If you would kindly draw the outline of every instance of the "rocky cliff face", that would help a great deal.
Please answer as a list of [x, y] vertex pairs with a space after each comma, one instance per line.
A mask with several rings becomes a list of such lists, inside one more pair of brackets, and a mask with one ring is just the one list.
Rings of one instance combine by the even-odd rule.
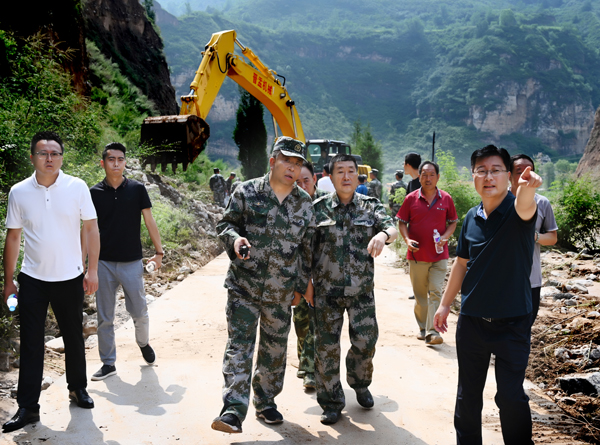
[[575, 174], [579, 177], [583, 175], [588, 174], [596, 179], [600, 179], [600, 108], [596, 111], [594, 125], [584, 153], [579, 163]]
[[594, 112], [591, 101], [583, 102], [574, 101], [566, 106], [557, 107], [557, 103], [550, 100], [542, 89], [540, 83], [534, 79], [530, 79], [523, 84], [512, 82], [505, 82], [498, 85], [494, 91], [489, 93], [486, 97], [501, 100], [501, 104], [491, 111], [485, 111], [479, 106], [471, 107], [467, 124], [474, 125], [478, 130], [491, 133], [496, 138], [513, 133], [520, 133], [538, 138], [560, 154], [582, 153], [586, 146], [590, 132], [594, 123]]
[[79, 94], [88, 95], [90, 91], [88, 80], [88, 59], [85, 47], [85, 35], [82, 14], [75, 0], [54, 0], [50, 2], [10, 2], [10, 5], [4, 5], [0, 14], [0, 29], [12, 31], [17, 36], [26, 38], [39, 33], [60, 51], [69, 51], [70, 57], [65, 58], [62, 63], [64, 67], [73, 77], [73, 83]]
[[153, 101], [161, 114], [178, 114], [178, 107], [175, 100], [175, 92], [170, 81], [168, 66], [163, 51], [163, 44], [161, 38], [146, 17], [145, 10], [138, 0], [86, 0], [83, 13], [85, 20], [87, 36], [95, 42], [102, 53], [118, 65], [120, 70]]

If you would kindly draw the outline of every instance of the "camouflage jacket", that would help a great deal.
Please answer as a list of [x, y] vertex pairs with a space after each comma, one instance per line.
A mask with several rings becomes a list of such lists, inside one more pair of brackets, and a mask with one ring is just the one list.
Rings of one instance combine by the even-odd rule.
[[233, 194], [238, 185], [242, 184], [238, 177], [231, 185], [230, 194], [230, 195]]
[[[305, 293], [310, 275], [311, 249], [310, 243], [315, 229], [314, 211], [310, 197], [305, 191], [295, 185], [291, 193], [280, 204], [269, 183], [269, 173], [263, 177], [254, 179], [241, 183], [235, 190], [222, 219], [217, 225], [216, 229], [231, 261], [225, 281], [225, 287], [252, 298], [268, 303], [291, 303], [294, 291]], [[249, 260], [238, 259], [234, 251], [234, 241], [240, 237], [246, 237], [251, 245]]]
[[218, 174], [213, 174], [210, 178], [209, 183], [210, 189], [215, 193], [220, 193], [224, 194], [227, 189], [226, 181], [225, 180], [222, 175]]
[[368, 183], [368, 196], [373, 197], [374, 197], [380, 200], [382, 195], [382, 183], [377, 179], [373, 179], [372, 181]]
[[394, 196], [397, 190], [401, 188], [405, 190], [407, 190], [408, 185], [402, 181], [398, 180], [394, 183], [393, 183], [390, 189], [389, 198], [389, 203], [390, 207], [393, 205], [398, 207], [399, 209], [400, 205], [399, 203], [395, 203], [393, 202]]
[[320, 189], [317, 187], [315, 187], [315, 192], [312, 198], [313, 200], [314, 201], [321, 197], [325, 196], [331, 193], [331, 192], [324, 190]]
[[335, 297], [362, 295], [372, 291], [374, 286], [374, 260], [367, 251], [367, 247], [372, 237], [381, 231], [394, 226], [392, 219], [388, 216], [382, 204], [376, 199], [355, 193], [351, 202], [346, 206], [340, 203], [336, 193], [332, 193], [313, 202], [317, 225], [312, 244], [313, 255], [312, 273], [316, 296]]

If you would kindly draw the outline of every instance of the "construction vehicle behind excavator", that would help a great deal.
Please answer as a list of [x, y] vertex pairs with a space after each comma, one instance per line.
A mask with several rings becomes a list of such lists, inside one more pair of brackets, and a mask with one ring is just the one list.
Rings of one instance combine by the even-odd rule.
[[[234, 29], [213, 34], [205, 49], [201, 63], [190, 86], [190, 94], [181, 97], [181, 107], [179, 115], [151, 117], [145, 119], [141, 129], [141, 139], [142, 151], [146, 153], [142, 158], [143, 166], [150, 164], [153, 171], [159, 163], [163, 172], [170, 163], [174, 172], [180, 163], [185, 171], [203, 150], [210, 135], [210, 130], [206, 119], [221, 87], [226, 77], [230, 78], [261, 102], [271, 112], [276, 137], [279, 136], [278, 125], [282, 136], [290, 136], [305, 143], [305, 138], [300, 119], [295, 104], [285, 87], [285, 78], [263, 64], [255, 54], [238, 40]], [[351, 153], [350, 146], [342, 141], [313, 140], [306, 141], [312, 158], [318, 157], [316, 172], [322, 170], [318, 165], [337, 153]], [[236, 43], [250, 63], [234, 53]], [[366, 165], [358, 167], [366, 171]]]

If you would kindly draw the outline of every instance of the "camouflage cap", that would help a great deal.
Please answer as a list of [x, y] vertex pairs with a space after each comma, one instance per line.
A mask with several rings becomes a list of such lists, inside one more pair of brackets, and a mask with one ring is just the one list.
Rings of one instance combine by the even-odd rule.
[[295, 139], [286, 136], [282, 136], [277, 139], [275, 143], [273, 148], [273, 152], [278, 150], [286, 156], [294, 157], [298, 157], [306, 161], [306, 149], [305, 144]]

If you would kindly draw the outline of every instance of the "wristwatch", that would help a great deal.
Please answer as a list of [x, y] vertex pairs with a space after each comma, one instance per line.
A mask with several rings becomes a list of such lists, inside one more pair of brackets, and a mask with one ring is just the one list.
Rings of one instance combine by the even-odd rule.
[[382, 230], [382, 232], [386, 234], [387, 238], [385, 244], [387, 245], [391, 244], [387, 241], [389, 240], [391, 236], [390, 235], [387, 231], [386, 229]]
[[535, 242], [537, 243], [539, 241], [539, 237], [540, 233], [537, 231], [535, 231]]

